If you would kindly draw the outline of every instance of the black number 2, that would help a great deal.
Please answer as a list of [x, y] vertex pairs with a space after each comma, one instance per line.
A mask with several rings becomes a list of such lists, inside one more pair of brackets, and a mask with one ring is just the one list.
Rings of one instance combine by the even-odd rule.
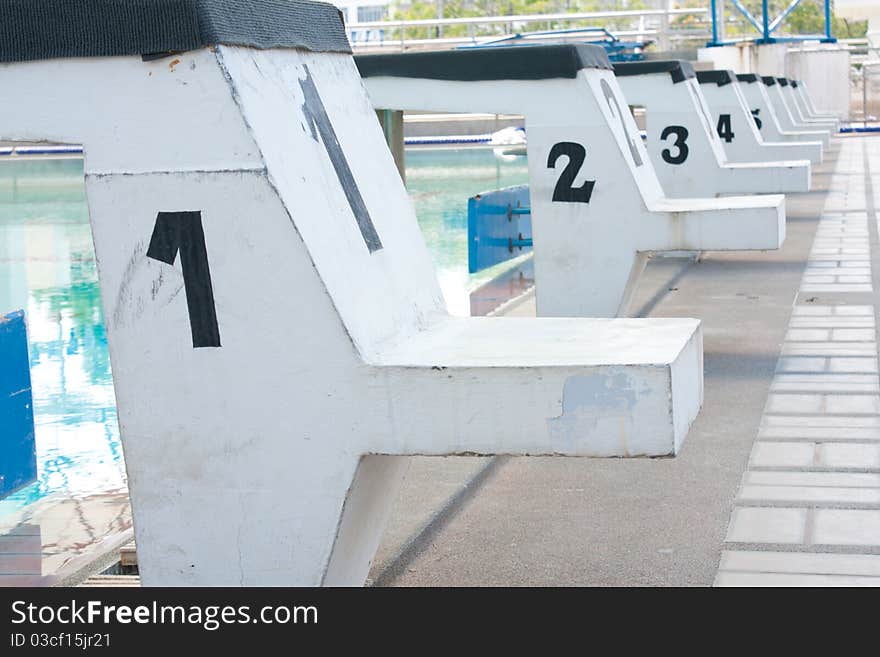
[[586, 157], [586, 150], [583, 145], [572, 142], [560, 142], [553, 145], [548, 158], [547, 168], [555, 168], [556, 161], [562, 156], [568, 156], [568, 162], [561, 174], [554, 189], [552, 202], [570, 202], [589, 203], [595, 183], [589, 180], [585, 181], [583, 185], [577, 188], [573, 187], [573, 183], [579, 172]]
[[666, 162], [672, 164], [679, 165], [683, 163], [687, 160], [689, 153], [689, 149], [686, 143], [689, 133], [685, 127], [681, 126], [667, 126], [662, 132], [660, 137], [661, 141], [665, 141], [670, 135], [675, 135], [676, 141], [672, 146], [677, 149], [677, 153], [674, 157], [668, 147], [661, 152], [662, 159]]
[[199, 211], [159, 212], [155, 224], [146, 256], [172, 266], [179, 252], [183, 271], [184, 285], [194, 347], [221, 347], [213, 290], [201, 214]]
[[612, 89], [606, 80], [602, 78], [600, 85], [609, 107], [619, 120], [621, 124], [627, 144], [636, 167], [640, 167], [643, 163], [636, 146], [633, 138], [629, 133], [617, 99]]
[[731, 114], [720, 114], [717, 126], [717, 133], [720, 138], [724, 139], [726, 143], [732, 142], [735, 136], [732, 130], [731, 119]]

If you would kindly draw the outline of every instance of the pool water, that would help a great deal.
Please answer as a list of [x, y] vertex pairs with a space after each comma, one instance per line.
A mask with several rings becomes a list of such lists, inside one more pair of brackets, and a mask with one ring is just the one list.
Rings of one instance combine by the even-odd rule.
[[92, 240], [85, 201], [81, 159], [58, 160], [0, 161], [0, 307], [6, 312], [18, 309], [26, 310], [39, 480], [0, 502], [0, 516], [54, 493], [72, 497], [125, 489], [125, 475]]
[[[0, 314], [25, 309], [29, 342], [39, 481], [0, 501], [0, 517], [53, 494], [69, 498], [125, 490], [126, 480], [92, 240], [84, 194], [82, 160], [0, 160]], [[526, 157], [497, 157], [490, 148], [412, 150], [407, 151], [407, 185], [451, 313], [469, 314], [468, 292], [492, 277], [496, 268], [472, 276], [467, 273], [467, 199], [474, 194], [527, 181]]]
[[528, 182], [527, 160], [525, 156], [498, 155], [490, 148], [475, 148], [439, 149], [408, 149], [406, 153], [406, 178], [407, 188], [414, 205], [419, 224], [434, 262], [440, 284], [451, 314], [466, 316], [470, 314], [470, 292], [493, 278], [509, 266], [503, 264], [472, 275], [468, 273], [467, 199], [476, 194]]

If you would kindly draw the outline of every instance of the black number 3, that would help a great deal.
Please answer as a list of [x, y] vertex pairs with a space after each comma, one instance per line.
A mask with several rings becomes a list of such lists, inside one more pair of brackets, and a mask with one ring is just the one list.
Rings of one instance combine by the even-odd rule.
[[661, 154], [663, 160], [668, 163], [672, 164], [679, 165], [685, 162], [689, 154], [689, 149], [686, 143], [689, 133], [685, 127], [681, 126], [668, 126], [662, 131], [660, 139], [664, 141], [671, 135], [675, 135], [676, 141], [672, 146], [677, 149], [678, 153], [674, 156], [669, 148], [664, 149]]
[[583, 185], [577, 188], [572, 186], [586, 157], [586, 150], [583, 145], [572, 142], [560, 142], [553, 145], [550, 152], [547, 164], [548, 168], [555, 168], [556, 161], [562, 156], [568, 156], [568, 162], [561, 174], [554, 189], [552, 201], [557, 202], [570, 202], [589, 203], [593, 189], [596, 181], [585, 181]]

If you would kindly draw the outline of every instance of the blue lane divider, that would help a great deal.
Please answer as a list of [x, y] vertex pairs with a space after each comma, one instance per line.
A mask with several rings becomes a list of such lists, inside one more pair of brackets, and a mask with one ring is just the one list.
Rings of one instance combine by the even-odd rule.
[[532, 249], [532, 232], [529, 193], [528, 185], [519, 185], [476, 195], [468, 200], [468, 258], [469, 272], [474, 273], [515, 257]]
[[483, 134], [481, 135], [466, 135], [407, 137], [404, 140], [405, 145], [423, 145], [446, 144], [486, 144], [491, 142], [492, 138], [492, 134]]
[[0, 157], [4, 156], [27, 155], [50, 155], [73, 154], [82, 154], [83, 150], [82, 146], [76, 145], [29, 145], [25, 146], [4, 146], [0, 147]]
[[37, 469], [36, 460], [34, 422], [26, 328], [23, 310], [0, 316], [0, 499], [36, 480]]

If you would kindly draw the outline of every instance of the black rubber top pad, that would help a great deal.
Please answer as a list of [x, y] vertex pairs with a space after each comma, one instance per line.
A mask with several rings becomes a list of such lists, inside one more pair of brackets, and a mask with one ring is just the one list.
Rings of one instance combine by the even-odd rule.
[[317, 52], [351, 52], [341, 15], [333, 5], [305, 0], [0, 0], [0, 63], [55, 58], [143, 55], [181, 52], [218, 44], [237, 45], [258, 48], [300, 48]]
[[794, 80], [789, 80], [789, 82], [793, 88], [797, 88], [799, 83], [798, 81]]
[[745, 74], [737, 74], [737, 80], [741, 82], [753, 83], [758, 81], [758, 75], [751, 73]]
[[777, 81], [780, 86], [788, 86], [789, 82], [787, 78], [782, 77], [778, 77], [780, 78], [777, 78]]
[[604, 49], [597, 45], [542, 45], [519, 47], [497, 47], [477, 48], [432, 52], [423, 52], [356, 56], [355, 60], [363, 78], [381, 76], [459, 81], [530, 80], [561, 78], [574, 78], [581, 69], [612, 69]]
[[614, 64], [614, 71], [616, 76], [634, 76], [668, 72], [671, 77], [674, 84], [695, 77], [694, 69], [690, 63], [682, 60], [651, 60], [651, 61], [617, 63]]
[[776, 83], [776, 78], [775, 78], [771, 76], [762, 76], [761, 79], [766, 86], [774, 86]]
[[713, 83], [722, 86], [733, 82], [733, 77], [730, 71], [726, 70], [707, 70], [703, 71], [696, 71], [696, 76], [699, 83], [704, 84], [708, 84]]

